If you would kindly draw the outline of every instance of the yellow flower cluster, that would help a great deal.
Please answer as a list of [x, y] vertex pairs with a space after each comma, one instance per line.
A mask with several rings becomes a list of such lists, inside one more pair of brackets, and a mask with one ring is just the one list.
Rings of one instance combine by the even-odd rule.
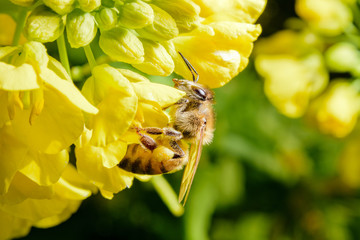
[[68, 164], [69, 160], [68, 147], [82, 134], [84, 121], [83, 112], [96, 114], [98, 110], [89, 103], [71, 81], [66, 72], [58, 61], [47, 55], [45, 47], [41, 43], [35, 42], [29, 42], [20, 47], [0, 47], [0, 170], [0, 239], [25, 235], [32, 225], [40, 227], [48, 227], [56, 225], [67, 219], [78, 207], [83, 199], [87, 198], [96, 189], [77, 173], [73, 166]]
[[[275, 107], [284, 115], [295, 118], [304, 116], [322, 132], [337, 137], [345, 137], [354, 129], [360, 109], [358, 103], [360, 99], [356, 80], [359, 76], [360, 53], [357, 47], [349, 36], [349, 31], [353, 31], [354, 27], [352, 23], [353, 18], [351, 9], [355, 1], [329, 0], [297, 0], [295, 9], [301, 19], [292, 20], [288, 22], [289, 29], [281, 31], [259, 42], [256, 49], [256, 68], [259, 74], [263, 76], [265, 80], [264, 86], [266, 95]], [[330, 73], [347, 73], [351, 75], [351, 79], [330, 78]]]
[[[0, 63], [0, 239], [7, 239], [26, 235], [32, 226], [48, 228], [66, 220], [79, 206], [82, 200], [99, 190], [104, 197], [111, 199], [114, 194], [131, 185], [134, 177], [140, 177], [121, 169], [117, 166], [125, 155], [129, 144], [139, 143], [139, 137], [133, 127], [167, 127], [171, 119], [164, 110], [184, 96], [184, 92], [171, 87], [150, 82], [147, 78], [130, 70], [115, 68], [108, 64], [96, 65], [96, 61], [92, 59], [89, 44], [99, 35], [99, 46], [112, 60], [127, 63], [147, 74], [165, 76], [175, 72], [191, 80], [190, 72], [177, 52], [183, 52], [201, 75], [200, 81], [212, 88], [223, 86], [246, 67], [254, 43], [261, 31], [260, 25], [254, 24], [265, 7], [266, 0], [209, 1], [193, 0], [150, 0], [109, 0], [105, 1], [95, 0], [39, 0], [6, 0], [6, 7], [11, 6], [9, 13], [15, 20], [24, 19], [23, 24], [18, 23], [14, 39], [7, 34], [15, 31], [8, 26], [0, 26]], [[67, 40], [72, 48], [84, 47], [91, 67], [91, 75], [83, 84], [81, 91], [73, 84], [63, 57], [64, 49], [60, 50], [65, 30], [67, 34]], [[43, 43], [52, 42], [58, 40], [60, 62], [49, 55]], [[19, 28], [22, 24], [25, 44], [16, 46], [9, 46], [11, 42], [15, 45], [19, 42]], [[69, 151], [75, 151], [76, 168], [69, 161]], [[75, 150], [69, 147], [74, 144]]]
[[[87, 117], [86, 127], [89, 129], [84, 132], [76, 146], [77, 167], [79, 171], [98, 187], [105, 198], [112, 198], [113, 194], [131, 185], [134, 174], [128, 173], [117, 166], [122, 158], [125, 156], [128, 144], [137, 143], [139, 138], [131, 126], [146, 127], [166, 127], [170, 120], [167, 114], [161, 110], [177, 102], [184, 94], [183, 92], [171, 87], [165, 85], [153, 83], [144, 77], [129, 70], [123, 69], [117, 69], [107, 65], [98, 65], [92, 71], [92, 75], [86, 82], [82, 89], [83, 95], [95, 106], [100, 110], [97, 115], [91, 115]], [[114, 112], [114, 106], [119, 110]]]

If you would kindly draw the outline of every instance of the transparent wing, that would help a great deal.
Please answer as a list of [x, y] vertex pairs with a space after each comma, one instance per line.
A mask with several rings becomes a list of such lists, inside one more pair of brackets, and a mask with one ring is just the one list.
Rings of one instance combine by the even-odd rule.
[[201, 154], [202, 150], [204, 132], [205, 128], [205, 124], [201, 127], [200, 132], [200, 136], [199, 140], [192, 144], [191, 143], [189, 154], [189, 160], [185, 168], [180, 188], [179, 197], [179, 202], [182, 202], [184, 199], [183, 206], [186, 203], [195, 174], [195, 173], [197, 169]]

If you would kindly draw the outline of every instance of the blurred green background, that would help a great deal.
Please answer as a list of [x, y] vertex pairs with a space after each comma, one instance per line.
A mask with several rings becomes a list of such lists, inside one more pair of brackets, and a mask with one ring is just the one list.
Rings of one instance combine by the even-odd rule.
[[[223, 240], [239, 239], [244, 240], [263, 240], [324, 239], [337, 240], [360, 239], [360, 208], [359, 191], [343, 184], [339, 177], [344, 146], [356, 136], [358, 130], [346, 139], [339, 140], [319, 133], [310, 127], [301, 119], [290, 119], [280, 115], [264, 96], [263, 89], [263, 81], [256, 73], [251, 59], [249, 66], [238, 76], [225, 86], [216, 90], [216, 108], [217, 122], [214, 142], [209, 146], [204, 147], [201, 162], [183, 216], [175, 217], [171, 214], [154, 189], [152, 184], [135, 181], [132, 187], [119, 193], [110, 201], [105, 199], [98, 194], [84, 201], [79, 210], [67, 221], [56, 227], [48, 229], [32, 229], [29, 235], [22, 239], [117, 239], [202, 240], [206, 239]], [[269, 0], [267, 8], [259, 21], [263, 28], [263, 37], [283, 29], [285, 20], [296, 15], [293, 0]], [[179, 188], [182, 172], [165, 176], [177, 192]], [[171, 83], [170, 78], [159, 80]]]

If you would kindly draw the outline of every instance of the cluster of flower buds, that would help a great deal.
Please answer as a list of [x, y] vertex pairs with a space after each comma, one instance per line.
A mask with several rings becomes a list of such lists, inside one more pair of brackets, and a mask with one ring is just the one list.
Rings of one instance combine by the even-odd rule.
[[[139, 0], [125, 1], [106, 1], [94, 0], [90, 1], [76, 0], [59, 1], [55, 0], [45, 0], [42, 5], [37, 6], [31, 13], [27, 20], [25, 28], [25, 35], [28, 39], [44, 43], [56, 40], [66, 30], [68, 40], [72, 48], [83, 47], [91, 43], [100, 28], [100, 46], [103, 51], [114, 60], [129, 63], [143, 72], [154, 75], [167, 76], [173, 72], [175, 66], [172, 56], [176, 56], [175, 46], [168, 41], [183, 33], [189, 32], [200, 25], [200, 7], [190, 1], [182, 0], [170, 2], [162, 0], [146, 1]], [[28, 6], [37, 3], [34, 1], [13, 1], [14, 3]]]

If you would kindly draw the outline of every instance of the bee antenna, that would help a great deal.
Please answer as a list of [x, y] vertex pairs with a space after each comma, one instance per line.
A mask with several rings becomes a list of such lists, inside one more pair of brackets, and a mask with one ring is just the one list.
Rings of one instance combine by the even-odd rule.
[[[192, 75], [193, 81], [196, 82], [198, 81], [199, 77], [199, 75], [195, 69], [190, 63], [182, 54], [181, 52], [178, 52], [186, 64]], [[196, 74], [196, 79], [195, 77]]]

